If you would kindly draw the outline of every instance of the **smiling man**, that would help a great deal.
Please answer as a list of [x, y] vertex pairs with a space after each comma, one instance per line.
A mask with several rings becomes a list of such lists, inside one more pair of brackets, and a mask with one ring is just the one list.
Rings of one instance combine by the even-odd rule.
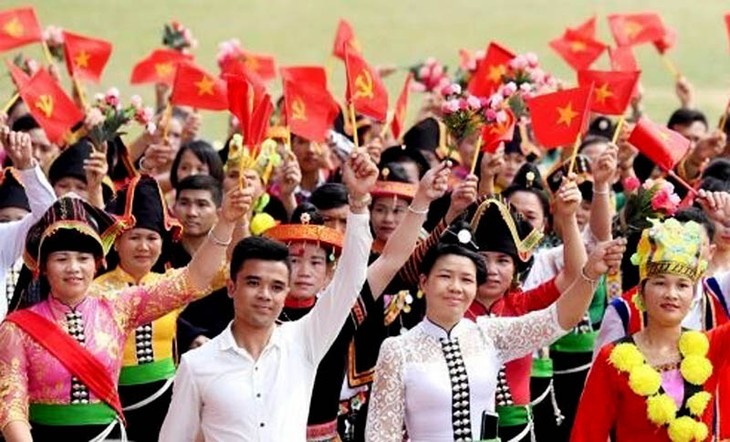
[[308, 410], [317, 367], [336, 337], [366, 279], [367, 263], [372, 239], [368, 224], [369, 193], [377, 177], [377, 169], [366, 153], [357, 153], [348, 161], [343, 177], [350, 194], [350, 210], [341, 258], [332, 279], [309, 314], [298, 320], [279, 325], [275, 322], [281, 313], [289, 290], [289, 252], [285, 245], [263, 238], [249, 237], [237, 244], [232, 254], [228, 292], [233, 301], [235, 314], [232, 324], [209, 343], [184, 355], [176, 378], [172, 402], [160, 435], [160, 441], [247, 441], [252, 440], [305, 441]]

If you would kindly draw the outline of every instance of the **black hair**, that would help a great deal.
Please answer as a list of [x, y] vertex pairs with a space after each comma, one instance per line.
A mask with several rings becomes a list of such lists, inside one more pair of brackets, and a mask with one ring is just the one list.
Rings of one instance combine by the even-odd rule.
[[610, 139], [604, 136], [592, 134], [587, 136], [586, 136], [579, 146], [578, 151], [580, 153], [586, 148], [592, 145], [602, 143], [610, 143], [611, 141]]
[[312, 193], [309, 202], [319, 210], [327, 210], [339, 208], [348, 205], [348, 196], [347, 187], [341, 183], [325, 183], [315, 189]]
[[[402, 164], [395, 162], [390, 162], [383, 165], [381, 169], [381, 177], [384, 181], [397, 182], [408, 183], [412, 183], [409, 179], [406, 171]], [[389, 170], [386, 177], [383, 176], [382, 171], [386, 169]]]
[[695, 122], [701, 122], [707, 129], [708, 125], [706, 117], [701, 111], [692, 109], [680, 108], [675, 111], [670, 117], [667, 124], [667, 128], [673, 129], [677, 126], [688, 126]]
[[730, 159], [720, 157], [714, 159], [706, 166], [702, 172], [701, 177], [704, 179], [709, 177], [717, 179], [723, 181], [730, 181]]
[[280, 262], [284, 263], [290, 271], [289, 256], [289, 250], [287, 246], [277, 241], [268, 238], [252, 236], [242, 240], [235, 245], [230, 262], [230, 277], [233, 281], [247, 260], [256, 260]]
[[38, 129], [40, 126], [36, 120], [29, 114], [27, 114], [20, 117], [14, 121], [12, 127], [12, 131], [19, 132], [28, 132], [34, 129]]
[[218, 153], [208, 142], [201, 140], [195, 140], [182, 145], [175, 157], [172, 164], [170, 172], [170, 181], [173, 187], [177, 187], [178, 182], [178, 174], [177, 170], [180, 164], [183, 154], [188, 151], [195, 155], [199, 160], [208, 166], [209, 175], [221, 182], [224, 176], [223, 168], [223, 164]]
[[216, 207], [220, 207], [222, 203], [222, 190], [220, 181], [213, 177], [208, 175], [191, 175], [193, 176], [186, 177], [175, 186], [176, 194], [176, 201], [179, 199], [183, 191], [188, 190], [201, 190], [210, 191], [212, 199]]
[[291, 224], [304, 224], [301, 220], [302, 215], [308, 214], [310, 219], [309, 218], [308, 224], [317, 225], [324, 225], [324, 220], [316, 207], [312, 204], [307, 202], [303, 202], [296, 207], [292, 214], [291, 219]]
[[713, 240], [715, 233], [715, 229], [714, 225], [704, 211], [698, 207], [690, 207], [679, 211], [673, 216], [676, 220], [683, 223], [693, 221], [701, 225], [705, 230], [711, 242]]
[[429, 249], [421, 262], [420, 271], [421, 275], [428, 275], [438, 260], [442, 257], [448, 255], [455, 255], [465, 257], [469, 259], [475, 264], [476, 270], [476, 282], [478, 286], [486, 282], [487, 276], [486, 269], [486, 265], [481, 255], [461, 244], [442, 240], [434, 246]]
[[700, 185], [700, 189], [712, 192], [730, 192], [730, 181], [721, 180], [712, 176], [707, 176], [702, 179]]

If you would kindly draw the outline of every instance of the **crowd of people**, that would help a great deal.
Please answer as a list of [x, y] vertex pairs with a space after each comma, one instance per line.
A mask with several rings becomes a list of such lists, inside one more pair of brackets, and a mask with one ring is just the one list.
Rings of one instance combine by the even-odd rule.
[[[221, 149], [201, 136], [204, 119], [195, 108], [168, 104], [169, 86], [157, 85], [158, 106], [149, 129], [136, 137], [117, 135], [100, 143], [93, 136], [89, 117], [66, 144], [52, 141], [21, 93], [0, 117], [0, 145], [5, 159], [0, 188], [0, 318], [0, 427], [4, 441], [374, 441], [702, 441], [730, 439], [730, 308], [730, 167], [727, 118], [716, 128], [694, 104], [694, 89], [685, 77], [676, 78], [679, 103], [665, 127], [689, 140], [688, 152], [668, 171], [658, 166], [629, 135], [644, 113], [640, 87], [620, 119], [593, 112], [579, 143], [551, 150], [543, 146], [528, 118], [519, 118], [512, 136], [487, 149], [479, 132], [456, 135], [446, 92], [430, 89], [409, 128], [396, 138], [386, 122], [345, 107], [332, 122], [324, 142], [308, 138], [287, 125], [285, 98], [278, 101], [259, 146], [242, 139], [240, 121], [233, 117]], [[84, 110], [84, 92], [75, 81], [72, 96]]]

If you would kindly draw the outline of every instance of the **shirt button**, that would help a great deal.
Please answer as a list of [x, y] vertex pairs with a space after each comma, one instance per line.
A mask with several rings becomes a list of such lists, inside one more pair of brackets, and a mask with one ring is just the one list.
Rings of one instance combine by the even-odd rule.
[[260, 398], [261, 396], [260, 392], [259, 394], [258, 392], [256, 395], [257, 398]]
[[265, 425], [262, 421], [260, 424], [260, 428], [261, 426], [263, 428]]

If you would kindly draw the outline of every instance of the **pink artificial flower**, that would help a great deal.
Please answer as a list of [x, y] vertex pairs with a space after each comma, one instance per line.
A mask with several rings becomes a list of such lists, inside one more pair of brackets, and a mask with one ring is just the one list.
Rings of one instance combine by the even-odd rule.
[[495, 108], [499, 106], [504, 100], [503, 94], [499, 93], [494, 93], [489, 99], [489, 106], [493, 108]]
[[156, 124], [154, 122], [150, 122], [145, 125], [145, 130], [149, 135], [153, 135], [156, 132], [157, 128]]
[[472, 71], [476, 70], [477, 66], [477, 60], [475, 59], [470, 59], [467, 63], [467, 70]]
[[436, 60], [434, 57], [428, 57], [425, 61], [425, 65], [430, 66], [431, 66], [435, 65], [437, 61]]
[[143, 103], [142, 98], [138, 95], [133, 95], [130, 99], [130, 105], [137, 110], [141, 110]]
[[459, 111], [459, 100], [457, 99], [452, 99], [447, 101], [442, 104], [442, 112], [446, 114], [448, 114], [455, 113]]
[[102, 124], [105, 120], [104, 116], [101, 111], [98, 107], [92, 107], [88, 112], [86, 116], [86, 126], [98, 126]]
[[102, 103], [105, 101], [105, 97], [104, 94], [100, 93], [96, 93], [94, 97], [95, 102], [98, 103]]
[[469, 95], [466, 100], [466, 101], [468, 105], [472, 110], [477, 111], [482, 108], [481, 107], [481, 101], [477, 97], [470, 95]]
[[625, 178], [623, 182], [623, 187], [626, 192], [632, 193], [638, 189], [641, 185], [641, 183], [639, 179], [635, 177], [631, 176], [626, 178]]
[[31, 58], [30, 58], [26, 60], [26, 65], [32, 76], [40, 70], [40, 66], [38, 62], [35, 60]]
[[42, 39], [55, 45], [59, 45], [64, 43], [64, 39], [63, 28], [52, 25], [48, 25], [42, 34]]
[[527, 83], [522, 83], [519, 88], [522, 93], [528, 93], [532, 91], [532, 88], [531, 84]]
[[437, 78], [441, 77], [444, 73], [444, 69], [442, 65], [438, 64], [437, 64], [432, 67], [431, 72], [431, 76]]
[[525, 54], [525, 58], [529, 67], [534, 68], [538, 66], [538, 56], [533, 52], [529, 52]]
[[485, 51], [483, 50], [477, 50], [474, 54], [474, 58], [477, 60], [483, 60], [486, 55]]
[[458, 95], [462, 93], [462, 89], [460, 85], [456, 83], [452, 83], [450, 89], [451, 87], [451, 93], [455, 95]]
[[521, 55], [518, 55], [509, 62], [509, 66], [514, 69], [517, 70], [521, 70], [525, 69], [528, 65], [527, 59], [526, 59], [524, 55], [520, 54]]
[[450, 83], [450, 79], [449, 81], [448, 77], [445, 76], [440, 78], [438, 83], [435, 89], [441, 89], [446, 86]]
[[466, 99], [464, 98], [459, 98], [458, 100], [459, 106], [459, 110], [461, 110], [465, 111], [469, 109], [469, 105]]
[[427, 89], [426, 88], [424, 84], [417, 81], [414, 81], [410, 82], [410, 90], [416, 92], [423, 92]]
[[654, 211], [664, 211], [668, 215], [673, 215], [677, 211], [677, 207], [679, 203], [678, 198], [672, 198], [672, 194], [669, 193], [666, 189], [662, 188], [654, 194], [651, 200], [651, 206]]
[[513, 82], [508, 82], [504, 87], [502, 91], [504, 97], [508, 97], [514, 94], [517, 90], [517, 85]]
[[500, 123], [505, 123], [507, 120], [507, 113], [503, 110], [501, 110], [496, 113], [496, 120]]
[[488, 108], [487, 108], [485, 112], [485, 117], [489, 123], [497, 120], [497, 113], [494, 109]]
[[420, 79], [424, 79], [428, 77], [430, 72], [429, 68], [426, 66], [424, 65], [419, 69], [418, 74], [418, 78]]

